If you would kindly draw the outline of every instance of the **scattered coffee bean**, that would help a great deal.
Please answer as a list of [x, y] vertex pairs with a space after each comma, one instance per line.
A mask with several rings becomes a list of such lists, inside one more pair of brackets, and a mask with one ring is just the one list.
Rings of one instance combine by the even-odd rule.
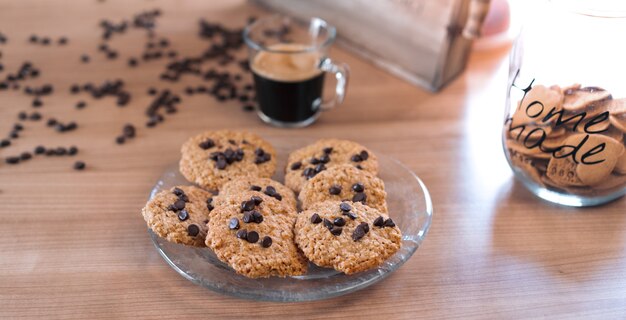
[[261, 246], [264, 248], [269, 248], [272, 244], [272, 238], [268, 236], [266, 236], [262, 239], [261, 244]]
[[74, 163], [74, 169], [78, 170], [82, 170], [85, 169], [86, 166], [84, 162], [80, 161], [78, 161]]
[[82, 55], [81, 56], [81, 62], [84, 63], [89, 63], [90, 59], [90, 57], [88, 55], [84, 54]]
[[361, 165], [356, 165], [355, 167], [360, 170], [362, 170], [363, 169]]
[[53, 118], [49, 118], [51, 119], [48, 119], [47, 124], [47, 126], [51, 127], [56, 125], [57, 124], [57, 120]]
[[68, 148], [68, 155], [73, 156], [77, 154], [78, 152], [78, 148], [75, 146], [70, 146], [72, 147]]
[[32, 112], [29, 118], [30, 120], [37, 121], [41, 119], [42, 118], [41, 114], [37, 112], [33, 112], [33, 114]]
[[302, 164], [301, 162], [295, 162], [290, 166], [291, 170], [297, 170], [301, 168]]
[[242, 229], [238, 231], [237, 230], [236, 237], [240, 239], [247, 240], [247, 238], [248, 234], [246, 229]]
[[62, 37], [58, 39], [58, 43], [59, 45], [63, 45], [67, 44], [68, 40], [66, 37]]
[[344, 202], [342, 202], [339, 206], [340, 210], [346, 212], [351, 211], [352, 209], [352, 208], [348, 203]]
[[124, 144], [125, 142], [125, 137], [123, 136], [120, 136], [116, 137], [116, 143], [119, 144]]
[[5, 162], [8, 164], [16, 164], [20, 162], [20, 157], [12, 156], [5, 158]]
[[247, 112], [251, 112], [255, 110], [255, 107], [252, 105], [245, 105], [242, 107], [243, 111]]
[[383, 217], [381, 216], [377, 217], [373, 222], [373, 225], [378, 227], [382, 227], [384, 226], [384, 222], [385, 222]]
[[352, 190], [356, 192], [363, 192], [364, 190], [364, 185], [362, 183], [358, 182], [353, 185], [352, 186]]
[[130, 67], [134, 67], [138, 65], [138, 60], [135, 58], [129, 58], [128, 63], [128, 64]]
[[175, 187], [172, 191], [173, 194], [179, 197], [185, 194], [183, 190], [177, 187]]
[[15, 124], [14, 125], [13, 130], [16, 131], [20, 131], [24, 129], [24, 128], [21, 124], [17, 123]]
[[7, 139], [2, 139], [4, 140], [0, 140], [0, 147], [7, 147], [11, 145], [11, 141]]
[[332, 195], [338, 195], [340, 194], [342, 189], [340, 185], [334, 185], [329, 188], [329, 193]]
[[76, 109], [84, 109], [86, 107], [86, 103], [83, 101], [79, 101], [75, 106]]
[[341, 226], [339, 227], [345, 226], [346, 222], [345, 219], [344, 219], [340, 217], [333, 219], [333, 224], [336, 226]]
[[251, 231], [247, 233], [247, 238], [246, 240], [250, 243], [256, 243], [259, 239], [259, 234], [255, 231]]
[[45, 147], [43, 146], [38, 146], [34, 149], [34, 153], [38, 155], [44, 154], [46, 151]]
[[240, 228], [240, 224], [238, 219], [233, 217], [233, 218], [230, 219], [229, 224], [229, 229], [234, 230], [238, 229]]
[[134, 138], [136, 134], [136, 130], [134, 126], [131, 124], [126, 124], [123, 128], [123, 135], [128, 138]]
[[200, 229], [197, 225], [193, 224], [192, 224], [187, 227], [188, 235], [194, 237], [198, 235], [200, 231]]
[[27, 119], [28, 117], [27, 113], [23, 111], [22, 111], [18, 113], [18, 119], [23, 121]]
[[189, 217], [189, 213], [185, 210], [180, 210], [178, 213], [178, 218], [180, 221], [184, 221], [188, 219]]
[[311, 223], [316, 224], [318, 224], [323, 221], [322, 220], [320, 216], [316, 213], [314, 213], [311, 217], [310, 219]]

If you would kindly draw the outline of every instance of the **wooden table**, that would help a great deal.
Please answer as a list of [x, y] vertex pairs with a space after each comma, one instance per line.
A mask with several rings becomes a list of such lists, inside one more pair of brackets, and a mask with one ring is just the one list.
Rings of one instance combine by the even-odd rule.
[[[332, 55], [352, 66], [351, 88], [344, 106], [326, 114], [314, 125], [306, 129], [284, 130], [263, 125], [254, 114], [242, 112], [239, 103], [219, 103], [207, 96], [184, 97], [179, 112], [156, 128], [146, 130], [144, 111], [152, 98], [145, 93], [149, 87], [170, 87], [179, 92], [194, 80], [191, 76], [172, 86], [157, 79], [164, 62], [151, 62], [131, 70], [125, 60], [141, 51], [143, 35], [135, 30], [110, 41], [120, 52], [120, 59], [109, 61], [96, 51], [100, 33], [97, 24], [103, 17], [118, 21], [146, 9], [161, 8], [164, 14], [158, 22], [158, 33], [167, 36], [181, 53], [199, 52], [205, 45], [197, 37], [199, 17], [241, 27], [249, 14], [262, 15], [259, 10], [239, 1], [5, 1], [0, 3], [0, 31], [9, 37], [8, 43], [0, 46], [4, 68], [13, 71], [26, 58], [41, 68], [41, 77], [30, 84], [54, 83], [55, 91], [40, 110], [43, 116], [79, 122], [77, 131], [59, 134], [39, 122], [25, 121], [26, 129], [10, 148], [0, 149], [2, 159], [42, 144], [49, 146], [79, 146], [77, 157], [40, 157], [15, 166], [0, 164], [0, 318], [220, 318], [225, 317], [376, 318], [616, 318], [626, 315], [626, 219], [624, 198], [599, 208], [577, 209], [559, 207], [537, 199], [513, 179], [499, 144], [506, 80], [507, 49], [473, 53], [467, 72], [437, 95], [410, 86], [337, 47]], [[432, 227], [419, 251], [400, 269], [384, 281], [359, 292], [324, 301], [282, 304], [241, 300], [211, 292], [180, 277], [155, 251], [139, 212], [151, 186], [165, 167], [179, 159], [179, 146], [189, 136], [203, 130], [220, 128], [248, 129], [269, 138], [292, 137], [312, 138], [335, 137], [357, 140], [379, 152], [395, 157], [415, 171], [431, 190], [435, 211]], [[134, 96], [128, 108], [117, 108], [112, 98], [97, 100], [68, 93], [71, 83], [97, 82], [120, 77]], [[19, 110], [35, 111], [29, 106], [32, 99], [16, 91], [0, 92], [0, 133], [10, 132]], [[125, 122], [140, 124], [137, 138], [119, 147], [114, 141]], [[28, 44], [28, 38], [32, 34], [69, 37], [67, 46]], [[75, 159], [87, 162], [87, 169], [79, 173], [71, 169]], [[77, 112], [73, 104], [84, 99], [89, 107]], [[80, 54], [90, 54], [91, 63], [81, 64]]]

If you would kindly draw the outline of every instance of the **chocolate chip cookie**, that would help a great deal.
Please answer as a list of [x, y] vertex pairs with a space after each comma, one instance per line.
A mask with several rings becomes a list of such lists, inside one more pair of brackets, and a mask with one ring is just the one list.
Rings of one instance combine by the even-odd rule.
[[162, 191], [155, 195], [146, 205], [142, 210], [142, 214], [148, 226], [159, 236], [166, 239], [171, 242], [200, 247], [204, 247], [204, 244], [207, 232], [207, 223], [209, 219], [210, 205], [212, 194], [199, 188], [191, 186], [178, 186], [168, 190]]
[[375, 209], [359, 203], [335, 201], [328, 201], [315, 204], [307, 210], [299, 213], [295, 227], [296, 243], [310, 261], [321, 267], [330, 267], [347, 274], [351, 274], [377, 267], [399, 250], [401, 245], [401, 232], [392, 219]]
[[220, 191], [220, 197], [241, 193], [246, 191], [250, 191], [263, 198], [268, 197], [275, 199], [287, 206], [293, 211], [297, 211], [297, 202], [293, 191], [277, 181], [267, 178], [250, 177], [248, 178], [242, 178], [226, 183]]
[[226, 182], [244, 177], [270, 177], [274, 174], [276, 167], [276, 154], [274, 149], [269, 143], [252, 133], [236, 131], [222, 130], [220, 131], [208, 131], [191, 138], [183, 145], [181, 150], [180, 171], [187, 180], [210, 190], [218, 190]]
[[285, 180], [284, 184], [299, 194], [304, 184], [319, 173], [329, 168], [339, 165], [347, 164], [376, 175], [378, 172], [378, 163], [376, 155], [361, 145], [353, 141], [334, 139], [322, 139], [312, 144], [292, 152], [289, 156], [286, 168]]
[[282, 277], [306, 274], [307, 266], [307, 261], [295, 245], [293, 228], [296, 217], [295, 211], [289, 213], [290, 209], [276, 201], [259, 201], [260, 197], [252, 196], [248, 197], [252, 192], [247, 192], [236, 197], [230, 196], [231, 201], [216, 206], [211, 214], [211, 218], [208, 224], [208, 232], [205, 244], [212, 249], [220, 260], [228, 264], [238, 273], [251, 278], [260, 278], [272, 276], [278, 276]]
[[387, 213], [386, 194], [384, 187], [384, 182], [379, 178], [368, 172], [356, 168], [350, 165], [338, 165], [322, 172], [309, 180], [304, 186], [299, 194], [299, 198], [303, 209], [306, 210], [316, 203], [328, 200], [346, 200], [363, 203], [380, 211]]

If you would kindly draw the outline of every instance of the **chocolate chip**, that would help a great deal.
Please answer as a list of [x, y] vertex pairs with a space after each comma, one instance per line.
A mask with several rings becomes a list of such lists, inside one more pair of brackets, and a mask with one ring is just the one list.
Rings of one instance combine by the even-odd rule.
[[351, 157], [351, 161], [356, 162], [361, 162], [363, 160], [360, 156], [359, 154], [356, 154]]
[[44, 154], [46, 151], [45, 147], [43, 146], [38, 146], [34, 149], [34, 153], [39, 155], [40, 154]]
[[240, 223], [238, 219], [233, 217], [233, 218], [230, 219], [229, 224], [229, 229], [234, 230], [239, 229], [240, 227]]
[[306, 168], [303, 172], [302, 174], [307, 180], [315, 176], [316, 173], [314, 169], [312, 168]]
[[332, 153], [333, 149], [332, 147], [327, 147], [323, 149], [323, 151], [325, 154], [329, 154]]
[[78, 161], [74, 163], [74, 169], [78, 170], [82, 170], [86, 167], [85, 163], [81, 161]]
[[358, 217], [357, 216], [355, 213], [351, 212], [344, 212], [343, 215], [347, 215], [350, 219], [354, 220]]
[[185, 210], [181, 210], [180, 212], [179, 210], [178, 217], [180, 221], [184, 221], [188, 219], [189, 217], [189, 215], [187, 211]]
[[368, 159], [369, 158], [369, 154], [366, 150], [362, 150], [364, 151], [361, 151], [359, 155], [362, 160], [364, 161]]
[[384, 226], [387, 227], [394, 227], [396, 226], [392, 219], [390, 218], [389, 218], [384, 221]]
[[362, 183], [358, 182], [353, 185], [352, 186], [352, 190], [354, 190], [356, 192], [363, 192], [364, 190], [364, 185]]
[[263, 156], [265, 153], [265, 151], [261, 148], [257, 148], [256, 150], [255, 148], [255, 152], [254, 150], [255, 155], [259, 156]]
[[384, 222], [385, 222], [383, 217], [381, 216], [377, 217], [373, 222], [373, 225], [378, 227], [382, 227], [384, 226]]
[[215, 146], [215, 144], [213, 140], [211, 139], [207, 139], [199, 144], [199, 147], [205, 150], [209, 149]]
[[363, 222], [359, 225], [364, 229], [365, 233], [368, 233], [370, 229], [368, 224], [365, 222]]
[[336, 226], [341, 226], [339, 227], [345, 226], [346, 222], [345, 219], [344, 219], [340, 217], [333, 219], [333, 224]]
[[356, 227], [352, 235], [352, 237], [353, 241], [357, 241], [364, 237], [367, 232], [369, 231], [369, 225], [368, 227], [367, 223], [363, 222]]
[[185, 201], [178, 199], [180, 200], [175, 201], [173, 205], [177, 210], [181, 210], [185, 208], [186, 204]]
[[200, 229], [197, 225], [193, 224], [192, 224], [187, 227], [188, 235], [194, 237], [198, 235], [200, 231]]
[[268, 248], [272, 245], [272, 241], [271, 237], [267, 236], [266, 236], [262, 239], [261, 244], [261, 246], [264, 248]]
[[310, 159], [309, 162], [310, 163], [314, 165], [316, 165], [320, 163], [320, 160], [317, 158], [314, 157]]
[[251, 200], [253, 200], [256, 206], [260, 205], [263, 201], [263, 199], [257, 196], [253, 196], [252, 195]]
[[321, 156], [319, 159], [320, 162], [325, 164], [329, 162], [330, 162], [330, 158], [329, 156], [325, 154], [326, 155]]
[[320, 216], [316, 213], [314, 213], [311, 217], [310, 219], [311, 223], [316, 224], [318, 224], [323, 221], [322, 220]]
[[355, 194], [352, 199], [353, 202], [358, 202], [365, 203], [367, 198], [365, 193], [361, 192], [359, 192]]
[[255, 210], [256, 211], [252, 211], [252, 213], [253, 221], [257, 223], [262, 223], [263, 221], [263, 216], [260, 212]]
[[277, 194], [277, 193], [276, 189], [272, 186], [266, 186], [266, 189], [264, 193], [269, 196], [273, 196]]
[[226, 169], [227, 163], [225, 159], [226, 158], [221, 157], [217, 160], [216, 164], [216, 168], [220, 170]]
[[362, 170], [363, 169], [361, 165], [356, 165], [355, 167], [360, 170]]
[[338, 195], [340, 194], [342, 189], [340, 185], [334, 185], [329, 188], [329, 193], [332, 195]]
[[269, 153], [265, 153], [262, 155], [257, 155], [254, 162], [256, 164], [261, 164], [267, 162], [271, 160], [271, 156]]
[[343, 228], [341, 227], [336, 227], [330, 230], [331, 234], [335, 235], [333, 236], [338, 236], [342, 234]]
[[247, 233], [247, 241], [250, 243], [256, 243], [259, 239], [259, 234], [255, 231], [251, 231]]
[[248, 201], [243, 201], [241, 204], [241, 210], [242, 212], [247, 211], [251, 211], [255, 208], [256, 204], [254, 200], [246, 200]]
[[172, 192], [174, 195], [179, 196], [183, 196], [181, 195], [185, 194], [183, 190], [177, 187], [175, 187]]
[[352, 210], [352, 208], [348, 203], [344, 202], [342, 202], [339, 206], [339, 207], [341, 210], [342, 211], [347, 212]]
[[314, 170], [315, 170], [316, 173], [320, 173], [321, 171], [326, 170], [325, 164], [321, 163], [317, 165]]
[[291, 170], [297, 170], [301, 168], [302, 164], [301, 162], [295, 162], [290, 166]]
[[246, 229], [242, 229], [238, 231], [237, 230], [236, 237], [240, 239], [247, 240], [247, 238], [248, 234]]
[[254, 185], [251, 185], [250, 188], [250, 190], [254, 191], [258, 191], [257, 192], [262, 190], [262, 187]]
[[254, 218], [251, 212], [249, 211], [245, 211], [242, 219], [244, 223], [249, 223], [254, 222]]
[[329, 220], [325, 218], [324, 217], [323, 222], [324, 226], [329, 229], [333, 229], [334, 228], [334, 224]]
[[21, 158], [14, 156], [10, 156], [12, 157], [7, 157], [5, 160], [6, 163], [9, 164], [15, 164], [19, 163], [20, 159]]
[[207, 203], [207, 208], [210, 212], [211, 211], [215, 208], [214, 207], [211, 203]]

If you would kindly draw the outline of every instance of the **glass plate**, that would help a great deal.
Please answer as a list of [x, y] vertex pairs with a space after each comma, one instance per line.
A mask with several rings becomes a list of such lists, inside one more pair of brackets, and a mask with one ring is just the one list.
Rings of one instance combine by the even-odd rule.
[[[331, 269], [318, 267], [310, 263], [307, 275], [283, 278], [275, 277], [264, 279], [251, 279], [237, 274], [227, 265], [218, 260], [214, 253], [209, 248], [198, 248], [171, 243], [159, 237], [148, 228], [148, 231], [157, 250], [173, 269], [192, 282], [217, 292], [243, 298], [270, 301], [306, 301], [330, 298], [359, 290], [371, 285], [383, 279], [397, 269], [411, 257], [423, 240], [429, 228], [433, 213], [431, 200], [426, 188], [420, 179], [406, 167], [395, 159], [377, 153], [380, 167], [379, 175], [384, 181], [388, 197], [389, 214], [402, 231], [402, 245], [400, 250], [377, 268], [351, 275], [346, 275]], [[169, 189], [176, 185], [185, 185], [189, 184], [179, 172], [177, 164], [167, 168], [152, 190], [150, 197], [162, 190]], [[277, 143], [270, 140], [276, 146], [281, 146], [286, 149], [277, 149], [278, 157], [278, 172], [273, 179], [283, 181], [282, 169], [289, 151], [307, 143], [290, 143], [294, 148], [285, 148], [285, 142]]]

